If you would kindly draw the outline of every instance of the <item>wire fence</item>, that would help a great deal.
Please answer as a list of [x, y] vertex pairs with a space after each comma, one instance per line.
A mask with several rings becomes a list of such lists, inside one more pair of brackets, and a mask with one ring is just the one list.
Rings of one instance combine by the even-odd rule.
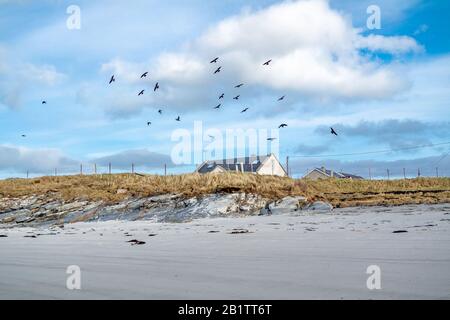
[[44, 176], [60, 176], [83, 175], [95, 175], [118, 174], [153, 174], [165, 176], [167, 175], [176, 173], [172, 166], [166, 164], [149, 166], [143, 165], [136, 165], [131, 162], [129, 166], [123, 165], [115, 165], [112, 163], [105, 164], [87, 163], [81, 163], [77, 166], [69, 166], [59, 167], [43, 172], [36, 172], [32, 170], [28, 170], [22, 173], [23, 178], [32, 178]]

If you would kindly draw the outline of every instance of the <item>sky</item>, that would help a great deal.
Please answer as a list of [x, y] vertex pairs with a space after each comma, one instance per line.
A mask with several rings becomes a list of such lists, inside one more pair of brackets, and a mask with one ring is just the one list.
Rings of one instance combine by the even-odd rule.
[[[222, 158], [226, 155], [276, 153], [283, 165], [287, 156], [293, 176], [301, 176], [312, 168], [324, 166], [364, 176], [385, 177], [389, 168], [391, 177], [402, 176], [404, 167], [408, 176], [425, 175], [450, 175], [450, 43], [449, 2], [436, 0], [305, 0], [293, 1], [251, 0], [203, 1], [197, 0], [147, 1], [141, 0], [130, 1], [0, 0], [0, 178], [44, 175], [78, 173], [82, 163], [84, 172], [91, 173], [96, 163], [98, 172], [106, 172], [109, 162], [116, 173], [129, 171], [133, 162], [137, 171], [162, 174], [165, 164], [169, 173], [192, 172], [202, 160]], [[254, 148], [251, 142], [243, 146], [227, 143], [218, 154], [207, 151], [225, 136], [227, 130], [244, 133], [254, 129], [267, 148]], [[379, 28], [369, 28], [367, 23], [373, 16], [370, 5], [376, 5], [380, 12]], [[203, 130], [200, 142], [195, 140], [194, 123], [200, 124]], [[181, 164], [174, 157], [181, 147], [187, 160]], [[268, 136], [278, 138], [274, 143], [265, 141]], [[338, 137], [330, 134], [330, 126], [338, 132]], [[178, 139], [181, 134], [191, 134], [185, 139]], [[209, 63], [214, 57], [219, 57], [218, 63]], [[108, 84], [112, 74], [117, 81]], [[153, 91], [156, 81], [161, 89]], [[278, 130], [283, 122], [289, 127]], [[268, 67], [262, 64], [272, 59]], [[221, 72], [213, 74], [220, 65]]]

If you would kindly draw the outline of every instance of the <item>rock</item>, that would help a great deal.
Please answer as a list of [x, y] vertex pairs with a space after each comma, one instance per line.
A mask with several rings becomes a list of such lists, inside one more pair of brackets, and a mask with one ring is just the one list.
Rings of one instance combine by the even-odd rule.
[[330, 212], [333, 210], [333, 206], [331, 204], [321, 201], [317, 201], [311, 204], [310, 204], [303, 208], [303, 210], [307, 211], [324, 212]]
[[119, 194], [127, 194], [128, 192], [128, 190], [126, 189], [118, 189], [116, 193]]
[[264, 214], [268, 214], [267, 213], [275, 215], [281, 214], [285, 214], [294, 212], [298, 210], [305, 204], [306, 200], [306, 198], [301, 196], [297, 196], [293, 197], [292, 196], [288, 196], [278, 201], [272, 203], [268, 205], [269, 206], [265, 208]]
[[6, 224], [14, 222], [17, 219], [13, 216], [11, 216], [6, 218], [5, 218], [1, 220], [2, 225], [3, 224]]

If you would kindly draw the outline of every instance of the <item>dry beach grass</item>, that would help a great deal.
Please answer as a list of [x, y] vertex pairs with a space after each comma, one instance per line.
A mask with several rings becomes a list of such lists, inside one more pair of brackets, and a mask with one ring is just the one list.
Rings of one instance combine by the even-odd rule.
[[143, 197], [171, 193], [182, 194], [187, 197], [199, 196], [212, 193], [222, 193], [241, 192], [258, 194], [269, 199], [277, 199], [290, 195], [302, 195], [311, 200], [325, 200], [337, 207], [381, 205], [395, 205], [419, 203], [439, 203], [450, 202], [450, 178], [423, 178], [403, 180], [376, 180], [372, 181], [364, 180], [342, 180], [334, 179], [315, 181], [248, 174], [231, 173], [216, 175], [207, 175], [191, 174], [168, 176], [119, 174], [115, 175], [97, 175], [46, 177], [31, 179], [13, 179], [0, 181], [0, 197], [18, 197], [51, 193], [57, 193], [65, 200], [79, 199], [98, 200], [103, 200], [107, 202], [116, 202], [128, 197]]

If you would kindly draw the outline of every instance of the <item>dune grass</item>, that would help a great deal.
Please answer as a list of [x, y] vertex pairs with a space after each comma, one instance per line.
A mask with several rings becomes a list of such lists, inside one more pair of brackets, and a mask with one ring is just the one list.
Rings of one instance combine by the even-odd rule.
[[186, 197], [190, 197], [219, 192], [224, 193], [238, 192], [255, 193], [267, 198], [275, 200], [290, 195], [302, 195], [311, 200], [324, 200], [330, 202], [336, 207], [368, 205], [397, 205], [411, 203], [435, 203], [450, 202], [450, 178], [423, 178], [403, 180], [377, 180], [373, 181], [363, 180], [346, 180], [332, 179], [316, 181], [237, 173], [227, 173], [206, 175], [192, 174], [168, 176], [119, 174], [115, 175], [97, 175], [46, 177], [31, 179], [13, 179], [0, 181], [0, 197], [14, 198], [32, 195], [39, 195], [49, 193], [56, 193], [66, 201], [74, 199], [101, 200], [108, 202], [116, 202], [128, 197], [143, 197], [171, 193], [181, 194]]

